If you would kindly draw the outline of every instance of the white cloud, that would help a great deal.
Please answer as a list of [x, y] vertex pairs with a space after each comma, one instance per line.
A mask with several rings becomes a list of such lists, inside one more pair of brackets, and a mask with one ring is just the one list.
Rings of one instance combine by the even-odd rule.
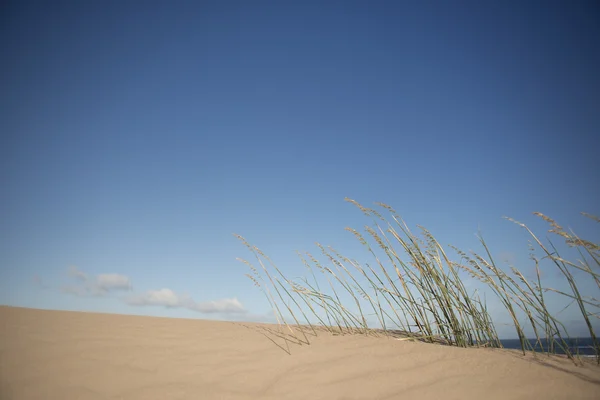
[[69, 275], [79, 280], [86, 281], [88, 278], [86, 274], [78, 269], [76, 266], [72, 266], [70, 267], [69, 268]]
[[69, 275], [79, 281], [79, 283], [74, 285], [68, 286], [62, 288], [62, 292], [80, 296], [103, 296], [108, 294], [113, 291], [122, 290], [130, 290], [132, 286], [129, 278], [124, 275], [114, 273], [106, 274], [102, 274], [92, 277], [80, 270], [74, 266], [70, 266], [68, 273]]
[[[246, 315], [247, 311], [242, 304], [237, 298], [227, 298], [205, 302], [197, 302], [187, 294], [179, 294], [167, 288], [157, 290], [148, 291], [142, 294], [134, 295], [124, 298], [128, 304], [136, 306], [161, 306], [169, 308], [183, 308], [206, 314], [216, 313]], [[80, 270], [77, 267], [73, 266], [68, 269], [68, 274], [78, 282], [69, 286], [62, 287], [62, 292], [78, 296], [85, 296], [98, 297], [105, 296], [115, 291], [128, 290], [132, 289], [131, 281], [127, 276], [115, 273], [101, 274], [95, 276], [91, 276]]]
[[206, 302], [196, 302], [190, 296], [178, 294], [167, 288], [158, 290], [148, 291], [141, 295], [133, 296], [127, 299], [127, 304], [138, 306], [163, 306], [169, 308], [184, 308], [202, 313], [235, 313], [240, 314], [248, 312], [237, 298], [228, 298]]
[[65, 286], [60, 289], [64, 293], [70, 294], [78, 296], [98, 296], [102, 295], [99, 291], [94, 291], [84, 286], [79, 286], [73, 285], [75, 286]]
[[159, 289], [161, 290], [148, 291], [142, 295], [135, 296], [128, 299], [128, 303], [134, 305], [161, 305], [167, 307], [181, 307], [185, 299], [176, 295], [172, 290], [168, 289]]
[[124, 289], [126, 290], [132, 287], [129, 278], [126, 276], [118, 274], [102, 274], [97, 276], [96, 280], [96, 284], [99, 288], [107, 290], [113, 290]]
[[242, 313], [247, 312], [237, 298], [226, 299], [223, 299], [201, 303], [197, 303], [192, 309], [203, 313]]

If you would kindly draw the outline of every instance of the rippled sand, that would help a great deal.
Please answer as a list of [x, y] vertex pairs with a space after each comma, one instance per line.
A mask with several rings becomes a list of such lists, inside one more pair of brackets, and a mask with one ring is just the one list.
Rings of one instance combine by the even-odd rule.
[[600, 399], [600, 368], [592, 364], [576, 368], [568, 360], [524, 357], [517, 352], [505, 350], [464, 349], [399, 340], [384, 337], [338, 336], [322, 333], [315, 337], [309, 336], [312, 345], [290, 344], [291, 356], [278, 346], [286, 347], [283, 340], [264, 328], [276, 331], [277, 327], [255, 324], [39, 310], [0, 306], [0, 400], [37, 399], [43, 400], [100, 399], [139, 400], [156, 399], [428, 399]]

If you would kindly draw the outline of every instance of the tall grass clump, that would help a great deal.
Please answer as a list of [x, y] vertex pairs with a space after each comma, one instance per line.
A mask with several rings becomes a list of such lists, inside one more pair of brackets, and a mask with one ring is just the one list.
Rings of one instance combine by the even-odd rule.
[[[535, 265], [536, 279], [529, 280], [514, 266], [507, 271], [496, 263], [486, 242], [480, 237], [483, 253], [466, 252], [451, 246], [460, 261], [452, 261], [442, 246], [426, 228], [419, 226], [420, 235], [413, 233], [393, 208], [383, 203], [376, 203], [379, 209], [368, 208], [351, 199], [345, 199], [368, 217], [372, 223], [364, 227], [364, 233], [352, 228], [346, 228], [372, 257], [371, 263], [362, 264], [341, 254], [333, 248], [316, 243], [324, 263], [308, 252], [298, 254], [307, 271], [307, 276], [291, 280], [258, 248], [247, 242], [242, 236], [236, 235], [254, 256], [255, 263], [241, 259], [250, 269], [248, 276], [264, 293], [280, 326], [285, 327], [296, 343], [310, 344], [309, 335], [317, 335], [317, 328], [336, 334], [355, 333], [385, 335], [400, 333], [424, 341], [464, 347], [479, 346], [502, 347], [486, 302], [477, 291], [468, 292], [465, 281], [473, 278], [482, 283], [486, 293], [496, 297], [510, 317], [523, 352], [538, 349], [527, 339], [526, 331], [533, 332], [535, 341], [546, 352], [553, 353], [559, 350], [575, 361], [576, 356], [570, 352], [568, 328], [549, 310], [547, 297], [553, 294], [577, 305], [595, 347], [597, 363], [600, 363], [600, 346], [591, 320], [599, 318], [600, 301], [596, 298], [583, 296], [579, 290], [573, 272], [585, 279], [591, 279], [600, 290], [600, 246], [565, 230], [553, 220], [540, 213], [534, 213], [551, 225], [550, 233], [562, 237], [567, 245], [579, 251], [580, 259], [573, 261], [562, 258], [551, 240], [541, 241], [525, 224], [506, 218], [524, 229], [531, 237], [535, 248], [543, 253], [540, 259], [532, 252], [531, 258]], [[540, 266], [542, 260], [551, 262], [565, 279], [568, 290], [543, 287]], [[599, 223], [598, 217], [582, 214]]]

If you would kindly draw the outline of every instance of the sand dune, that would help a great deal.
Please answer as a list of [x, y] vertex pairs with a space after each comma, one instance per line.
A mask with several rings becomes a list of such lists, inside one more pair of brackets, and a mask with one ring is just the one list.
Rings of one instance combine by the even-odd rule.
[[95, 399], [324, 399], [554, 399], [600, 399], [600, 368], [594, 365], [575, 367], [567, 360], [525, 357], [516, 352], [504, 350], [464, 349], [359, 335], [335, 336], [323, 333], [311, 340], [311, 346], [291, 344], [291, 356], [265, 337], [257, 324], [251, 324], [40, 310], [0, 307], [0, 400], [38, 399], [48, 400]]

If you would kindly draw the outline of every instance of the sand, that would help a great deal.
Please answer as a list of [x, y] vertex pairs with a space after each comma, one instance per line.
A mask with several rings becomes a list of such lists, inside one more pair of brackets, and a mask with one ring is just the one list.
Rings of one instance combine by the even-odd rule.
[[[155, 399], [393, 399], [600, 399], [600, 368], [592, 364], [576, 368], [568, 360], [526, 357], [514, 351], [485, 349], [466, 349], [361, 335], [334, 336], [326, 333], [311, 338], [311, 345], [290, 344], [291, 356], [263, 335], [259, 324], [191, 320], [0, 307], [0, 400], [41, 399], [45, 400], [98, 399], [140, 400]], [[281, 339], [271, 336], [279, 345], [284, 343]]]

